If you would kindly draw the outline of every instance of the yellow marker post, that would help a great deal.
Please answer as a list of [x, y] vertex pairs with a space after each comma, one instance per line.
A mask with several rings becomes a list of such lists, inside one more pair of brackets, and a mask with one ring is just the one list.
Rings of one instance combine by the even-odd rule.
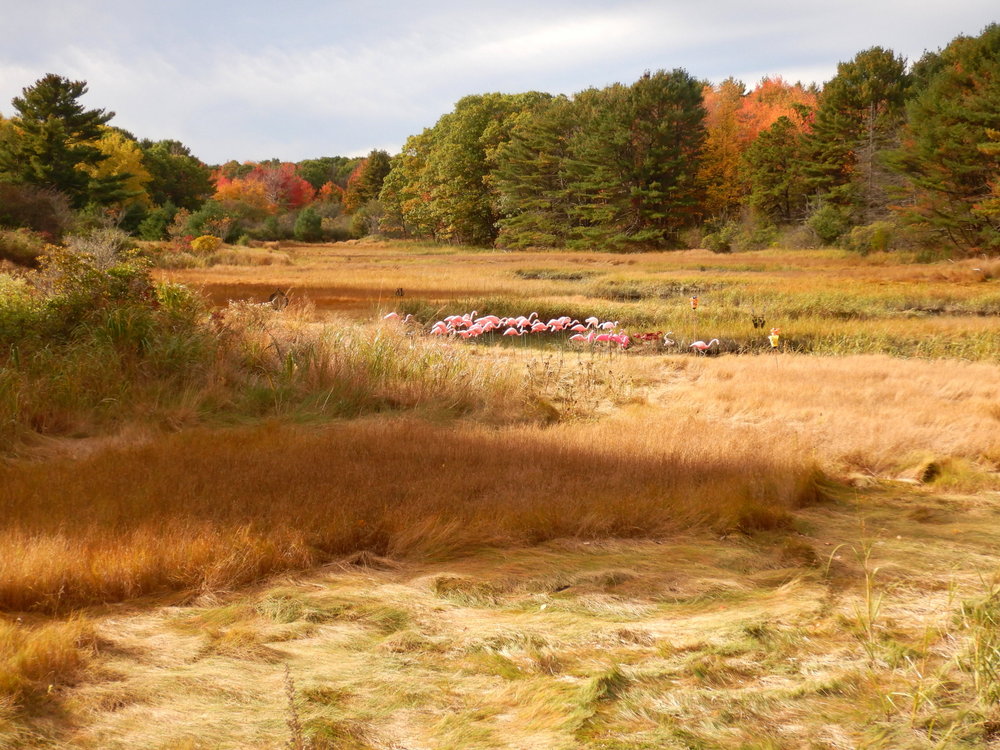
[[779, 345], [780, 339], [780, 328], [772, 328], [769, 336], [768, 337], [772, 349], [777, 349]]

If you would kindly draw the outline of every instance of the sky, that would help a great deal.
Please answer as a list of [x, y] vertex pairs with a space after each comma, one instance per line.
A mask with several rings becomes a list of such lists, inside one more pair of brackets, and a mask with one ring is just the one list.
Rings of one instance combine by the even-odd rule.
[[496, 91], [511, 93], [533, 90], [568, 94], [617, 82], [631, 83], [647, 70], [683, 68], [696, 77], [717, 83], [731, 75], [751, 87], [766, 75], [821, 84], [835, 75], [837, 63], [850, 60], [857, 52], [878, 45], [914, 61], [927, 50], [938, 50], [959, 34], [975, 35], [1000, 16], [996, 0], [953, 0], [931, 3], [908, 0], [630, 0], [422, 0], [351, 0], [243, 0], [238, 3], [213, 0], [87, 0], [0, 0], [0, 115], [14, 115], [10, 100], [48, 72], [89, 83], [82, 104], [117, 113], [111, 123], [141, 138], [180, 140], [207, 163], [363, 155], [375, 147], [398, 153], [407, 137], [431, 126], [463, 96]]

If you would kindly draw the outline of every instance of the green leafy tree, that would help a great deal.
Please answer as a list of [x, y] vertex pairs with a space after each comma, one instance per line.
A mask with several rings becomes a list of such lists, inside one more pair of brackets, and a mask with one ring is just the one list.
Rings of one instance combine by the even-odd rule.
[[390, 235], [432, 238], [438, 238], [438, 223], [433, 211], [432, 191], [434, 187], [428, 163], [434, 136], [432, 129], [426, 129], [420, 133], [409, 137], [400, 153], [392, 159], [390, 172], [385, 178], [379, 198], [384, 211], [380, 229]]
[[971, 252], [1000, 250], [1000, 216], [993, 210], [996, 186], [1000, 178], [1000, 148], [996, 147], [1000, 118], [1000, 24], [991, 24], [977, 37], [959, 36], [943, 50], [922, 63], [922, 89], [907, 107], [907, 120], [900, 149], [891, 155], [891, 164], [907, 179], [906, 198], [900, 210], [905, 218], [938, 233], [963, 250]]
[[161, 206], [170, 203], [179, 208], [195, 210], [214, 193], [215, 187], [211, 178], [211, 170], [199, 159], [193, 155], [188, 147], [176, 140], [151, 141], [147, 139], [139, 143], [142, 153], [142, 163], [151, 178], [145, 187], [153, 203]]
[[304, 160], [297, 164], [299, 175], [306, 180], [318, 191], [328, 182], [346, 189], [348, 178], [361, 159], [356, 157], [335, 156]]
[[453, 111], [441, 117], [435, 126], [408, 140], [400, 157], [394, 160], [380, 192], [381, 226], [390, 232], [403, 231], [436, 239], [475, 245], [492, 245], [497, 233], [498, 201], [490, 180], [499, 147], [509, 139], [511, 130], [521, 114], [549, 95], [531, 92], [511, 95], [496, 93], [466, 97], [459, 101]]
[[22, 90], [22, 96], [13, 98], [12, 104], [17, 113], [0, 143], [0, 173], [13, 181], [55, 189], [67, 195], [74, 207], [79, 208], [91, 202], [106, 203], [119, 198], [124, 178], [120, 175], [93, 176], [85, 170], [98, 165], [107, 158], [97, 144], [102, 135], [102, 128], [115, 114], [100, 109], [88, 110], [78, 101], [88, 90], [85, 81], [72, 81], [54, 74], [49, 74]]
[[457, 103], [454, 111], [441, 119], [436, 127], [435, 147], [430, 165], [434, 179], [434, 198], [441, 221], [441, 238], [473, 245], [492, 245], [496, 237], [498, 216], [496, 196], [488, 180], [498, 147], [507, 140], [519, 114], [547, 95], [533, 92], [523, 94], [509, 95], [496, 93], [465, 97]]

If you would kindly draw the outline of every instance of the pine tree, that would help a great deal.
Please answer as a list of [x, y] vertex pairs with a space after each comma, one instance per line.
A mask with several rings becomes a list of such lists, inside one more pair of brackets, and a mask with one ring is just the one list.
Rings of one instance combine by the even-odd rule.
[[743, 171], [750, 184], [748, 204], [759, 215], [775, 223], [785, 223], [804, 218], [807, 191], [803, 171], [803, 120], [801, 116], [794, 119], [782, 116], [751, 143], [744, 156]]
[[563, 247], [572, 225], [571, 202], [567, 187], [566, 160], [569, 154], [568, 139], [577, 122], [577, 107], [564, 96], [539, 104], [513, 127], [509, 141], [498, 148], [491, 180], [498, 197], [499, 227], [498, 244], [505, 247], [522, 248], [535, 246]]
[[898, 134], [904, 118], [904, 109], [909, 83], [904, 59], [879, 46], [857, 53], [851, 62], [839, 63], [837, 75], [825, 86], [807, 144], [806, 176], [812, 193], [825, 203], [840, 207], [853, 215], [857, 221], [870, 221], [885, 213], [888, 201], [887, 190], [892, 184], [891, 174], [883, 164], [883, 155], [898, 144]]
[[573, 211], [577, 223], [572, 244], [577, 246], [598, 245], [621, 250], [669, 246], [675, 242], [678, 230], [694, 222], [701, 214], [701, 190], [696, 176], [705, 132], [702, 84], [680, 69], [669, 72], [647, 73], [629, 87], [616, 85], [581, 98], [585, 115], [583, 124], [571, 143], [573, 157], [566, 162], [571, 179], [570, 189], [576, 193]]
[[80, 208], [89, 202], [106, 203], [122, 197], [121, 183], [126, 179], [119, 175], [93, 177], [80, 167], [94, 167], [107, 157], [96, 145], [102, 134], [102, 128], [115, 114], [101, 110], [86, 110], [77, 100], [88, 91], [85, 81], [72, 81], [54, 74], [49, 74], [22, 90], [22, 96], [13, 98], [12, 105], [18, 114], [11, 121], [11, 132], [0, 143], [0, 172], [16, 181], [55, 189], [66, 194], [74, 207]]
[[909, 103], [901, 148], [891, 155], [891, 165], [908, 179], [909, 204], [900, 209], [904, 216], [939, 233], [967, 252], [1000, 251], [1000, 217], [993, 209], [1000, 172], [1000, 149], [996, 145], [1000, 122], [1000, 24], [991, 24], [977, 37], [958, 37], [924, 64], [924, 84], [918, 96]]

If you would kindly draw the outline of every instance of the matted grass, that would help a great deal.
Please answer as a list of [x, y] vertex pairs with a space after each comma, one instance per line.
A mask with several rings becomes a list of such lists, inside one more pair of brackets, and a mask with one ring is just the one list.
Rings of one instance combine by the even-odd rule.
[[88, 662], [98, 677], [74, 686], [58, 686], [51, 695], [74, 726], [34, 721], [2, 737], [14, 748], [287, 748], [296, 736], [316, 748], [450, 747], [461, 748], [804, 748], [887, 747], [915, 750], [990, 747], [996, 715], [990, 624], [995, 621], [995, 591], [978, 571], [997, 564], [996, 500], [866, 491], [858, 496], [796, 512], [796, 528], [750, 536], [686, 533], [667, 540], [556, 540], [532, 547], [484, 550], [443, 561], [409, 561], [368, 556], [196, 604], [92, 615], [104, 645]]

